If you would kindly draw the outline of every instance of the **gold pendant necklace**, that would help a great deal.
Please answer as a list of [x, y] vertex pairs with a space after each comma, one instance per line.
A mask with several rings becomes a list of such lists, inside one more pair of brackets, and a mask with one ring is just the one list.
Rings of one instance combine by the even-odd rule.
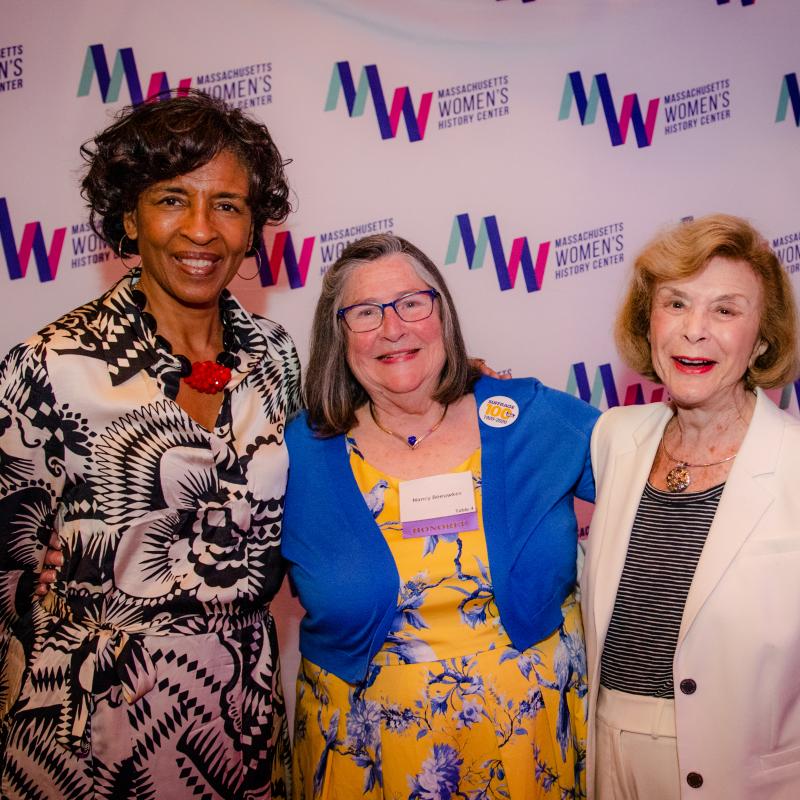
[[666, 430], [669, 424], [668, 422], [664, 429], [661, 440], [661, 445], [665, 454], [669, 460], [675, 462], [676, 466], [669, 470], [666, 475], [665, 480], [669, 493], [679, 493], [685, 491], [691, 484], [692, 479], [689, 469], [710, 467], [725, 463], [735, 458], [739, 451], [728, 457], [714, 462], [702, 464], [691, 464], [685, 461], [678, 459], [671, 455], [666, 446], [665, 439]]
[[369, 404], [369, 408], [372, 420], [381, 431], [398, 439], [408, 446], [411, 450], [415, 450], [421, 443], [441, 425], [448, 411], [449, 405], [445, 405], [444, 409], [440, 418], [430, 429], [420, 436], [404, 436], [393, 431], [383, 426], [377, 419], [372, 401], [370, 399]]

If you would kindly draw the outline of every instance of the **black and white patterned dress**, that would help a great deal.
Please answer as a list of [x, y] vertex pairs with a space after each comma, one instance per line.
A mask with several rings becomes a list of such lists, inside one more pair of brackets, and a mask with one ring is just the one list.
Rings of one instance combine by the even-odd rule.
[[[108, 798], [231, 799], [282, 798], [287, 795], [289, 746], [277, 658], [276, 634], [268, 605], [283, 577], [279, 547], [288, 461], [283, 428], [299, 404], [299, 363], [292, 341], [279, 325], [249, 314], [226, 292], [219, 305], [236, 363], [215, 428], [207, 431], [176, 404], [180, 363], [141, 313], [132, 275], [121, 280], [106, 295], [66, 315], [11, 351], [0, 367], [0, 788], [2, 798]], [[66, 564], [45, 604], [32, 603], [31, 590], [52, 528], [60, 537]]]

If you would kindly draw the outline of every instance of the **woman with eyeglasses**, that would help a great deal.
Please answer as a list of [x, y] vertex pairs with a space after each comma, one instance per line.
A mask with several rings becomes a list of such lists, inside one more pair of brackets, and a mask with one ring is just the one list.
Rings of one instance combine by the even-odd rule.
[[296, 798], [544, 798], [584, 797], [586, 664], [579, 610], [574, 597], [577, 529], [573, 498], [594, 499], [588, 442], [597, 413], [580, 401], [529, 379], [501, 381], [479, 375], [469, 364], [452, 299], [435, 264], [411, 243], [392, 235], [376, 235], [351, 244], [326, 274], [312, 329], [310, 359], [305, 384], [306, 413], [286, 428], [291, 461], [281, 549], [305, 612], [301, 626], [293, 775]]

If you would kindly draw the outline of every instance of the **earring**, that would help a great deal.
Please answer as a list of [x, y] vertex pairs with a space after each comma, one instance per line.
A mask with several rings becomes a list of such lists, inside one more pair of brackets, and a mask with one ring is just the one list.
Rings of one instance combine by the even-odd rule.
[[257, 277], [261, 272], [262, 264], [259, 250], [257, 248], [254, 253], [254, 259], [256, 263], [257, 269], [253, 274], [249, 276], [245, 276], [241, 275], [241, 273], [237, 271], [237, 275], [244, 280], [251, 280]]
[[117, 253], [119, 259], [125, 268], [129, 271], [136, 269], [141, 266], [141, 256], [139, 262], [134, 265], [128, 264], [125, 260], [123, 252], [123, 241], [127, 238], [131, 241], [127, 235], [128, 234], [123, 234], [118, 244]]

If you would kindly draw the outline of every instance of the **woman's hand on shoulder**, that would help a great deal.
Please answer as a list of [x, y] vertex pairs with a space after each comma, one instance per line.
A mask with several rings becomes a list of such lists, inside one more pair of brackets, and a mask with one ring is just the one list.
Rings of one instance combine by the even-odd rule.
[[510, 379], [512, 376], [510, 371], [505, 371], [499, 373], [487, 365], [485, 360], [481, 358], [471, 358], [469, 360], [470, 366], [480, 371], [482, 375], [493, 378], [503, 380]]

